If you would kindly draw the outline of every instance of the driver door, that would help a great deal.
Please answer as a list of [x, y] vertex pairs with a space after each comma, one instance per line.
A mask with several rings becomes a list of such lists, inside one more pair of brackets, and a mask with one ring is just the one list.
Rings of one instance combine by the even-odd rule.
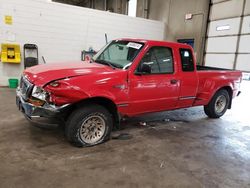
[[130, 90], [130, 114], [138, 114], [142, 113], [159, 111], [171, 109], [176, 107], [178, 99], [179, 87], [179, 82], [177, 78], [174, 70], [175, 64], [173, 57], [172, 49], [168, 47], [164, 46], [158, 46], [156, 47], [152, 47], [146, 52], [144, 56], [141, 60], [134, 74], [131, 76], [129, 88]]

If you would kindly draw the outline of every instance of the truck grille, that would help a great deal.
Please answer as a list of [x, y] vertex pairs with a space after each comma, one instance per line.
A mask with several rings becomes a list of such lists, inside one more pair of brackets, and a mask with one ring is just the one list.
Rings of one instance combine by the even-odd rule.
[[32, 85], [24, 76], [22, 76], [20, 82], [20, 88], [21, 94], [23, 98], [23, 99], [27, 100], [31, 93], [33, 87], [33, 83]]

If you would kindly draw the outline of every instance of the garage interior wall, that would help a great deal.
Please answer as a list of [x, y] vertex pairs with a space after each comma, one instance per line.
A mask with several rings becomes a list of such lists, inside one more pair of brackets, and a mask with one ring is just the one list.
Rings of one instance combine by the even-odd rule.
[[[119, 14], [85, 8], [58, 3], [45, 0], [0, 0], [0, 14], [1, 18], [0, 23], [0, 43], [9, 43], [20, 44], [22, 49], [24, 43], [34, 43], [38, 45], [39, 51], [39, 64], [43, 62], [40, 56], [44, 56], [48, 63], [59, 61], [79, 61], [80, 59], [82, 50], [87, 50], [91, 47], [96, 50], [99, 50], [105, 43], [105, 39], [104, 34], [107, 33], [109, 40], [117, 38], [133, 37], [159, 40], [163, 40], [164, 36], [164, 25], [162, 22], [138, 18], [134, 18]], [[0, 85], [7, 85], [8, 78], [19, 78], [24, 66], [22, 62], [21, 65], [4, 63], [0, 62]], [[5, 24], [4, 19], [6, 15], [12, 16], [13, 21], [12, 25]]]
[[128, 0], [52, 0], [53, 2], [57, 2], [74, 5], [74, 6], [78, 6], [95, 9], [107, 11], [113, 12], [121, 14], [127, 14], [128, 10]]
[[[155, 20], [163, 21], [165, 24], [165, 30], [164, 39], [169, 41], [173, 41], [175, 42], [179, 39], [194, 39], [194, 50], [196, 54], [196, 58], [199, 65], [203, 63], [203, 54], [205, 46], [205, 41], [207, 22], [208, 13], [209, 7], [209, 0], [190, 0], [186, 1], [182, 0], [138, 0], [137, 3], [137, 16]], [[184, 19], [186, 14], [192, 14], [192, 18], [188, 20]]]
[[223, 68], [234, 69], [245, 71], [250, 71], [250, 0], [213, 0], [211, 6], [209, 20], [208, 34], [206, 44], [205, 65], [210, 66], [215, 66]]

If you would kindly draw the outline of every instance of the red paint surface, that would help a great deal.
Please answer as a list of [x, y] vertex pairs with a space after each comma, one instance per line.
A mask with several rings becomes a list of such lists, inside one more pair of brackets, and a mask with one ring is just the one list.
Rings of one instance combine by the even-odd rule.
[[[234, 97], [239, 89], [239, 84], [242, 74], [240, 71], [204, 71], [182, 72], [179, 52], [179, 48], [193, 49], [189, 46], [183, 44], [159, 41], [154, 41], [135, 39], [120, 39], [123, 40], [146, 43], [128, 70], [114, 69], [105, 65], [95, 63], [83, 62], [74, 63], [72, 62], [36, 66], [28, 69], [24, 73], [31, 82], [42, 87], [51, 94], [51, 101], [60, 106], [69, 103], [76, 103], [82, 100], [94, 97], [101, 97], [106, 98], [112, 101], [116, 104], [118, 109], [121, 114], [130, 116], [149, 112], [153, 112], [207, 104], [216, 91], [223, 87], [229, 86], [233, 92]], [[145, 75], [135, 75], [134, 73], [141, 59], [148, 49], [153, 46], [164, 46], [172, 48], [173, 52], [174, 66], [174, 74]], [[57, 87], [53, 87], [47, 84], [56, 80], [61, 84]], [[196, 98], [181, 100], [179, 99], [183, 97], [193, 97], [192, 96]], [[177, 80], [177, 84], [170, 84], [173, 79]]]

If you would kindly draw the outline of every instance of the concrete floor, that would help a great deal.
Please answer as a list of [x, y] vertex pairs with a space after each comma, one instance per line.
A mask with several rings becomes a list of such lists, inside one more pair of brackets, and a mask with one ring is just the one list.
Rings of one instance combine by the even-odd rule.
[[[62, 129], [44, 130], [31, 126], [15, 107], [15, 91], [8, 89], [0, 89], [0, 163], [0, 187], [6, 188], [11, 187], [75, 187], [152, 187], [229, 187], [250, 187], [250, 119], [248, 110], [250, 105], [250, 81], [242, 83], [242, 95], [234, 100], [233, 110], [228, 111], [221, 119], [209, 119], [204, 115], [202, 107], [154, 114], [128, 120], [123, 123], [123, 129], [120, 133], [129, 133], [133, 138], [126, 140], [113, 139], [104, 144], [89, 148], [76, 148], [71, 146], [64, 137]], [[146, 125], [138, 122], [147, 121]]]

